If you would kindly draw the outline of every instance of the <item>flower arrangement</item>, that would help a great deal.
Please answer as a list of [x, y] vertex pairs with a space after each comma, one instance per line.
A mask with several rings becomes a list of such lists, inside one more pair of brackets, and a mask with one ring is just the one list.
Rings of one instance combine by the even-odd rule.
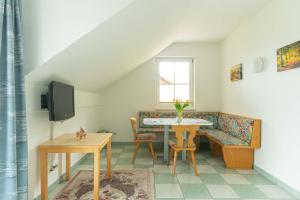
[[177, 113], [177, 122], [180, 123], [182, 122], [183, 116], [183, 112], [185, 108], [189, 106], [191, 102], [188, 100], [187, 99], [184, 103], [183, 101], [178, 99], [174, 99], [173, 102], [174, 105]]

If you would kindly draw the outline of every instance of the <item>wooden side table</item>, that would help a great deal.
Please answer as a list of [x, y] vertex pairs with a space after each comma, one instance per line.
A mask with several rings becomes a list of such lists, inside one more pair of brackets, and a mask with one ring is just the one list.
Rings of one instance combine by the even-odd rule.
[[107, 160], [107, 177], [111, 179], [111, 143], [112, 133], [88, 133], [86, 139], [79, 141], [76, 140], [75, 134], [65, 134], [44, 143], [39, 146], [40, 165], [41, 181], [41, 200], [48, 200], [48, 153], [66, 153], [66, 179], [69, 180], [71, 176], [71, 153], [93, 153], [94, 155], [94, 200], [99, 200], [100, 162], [100, 152], [103, 148], [103, 147], [107, 146], [106, 156]]

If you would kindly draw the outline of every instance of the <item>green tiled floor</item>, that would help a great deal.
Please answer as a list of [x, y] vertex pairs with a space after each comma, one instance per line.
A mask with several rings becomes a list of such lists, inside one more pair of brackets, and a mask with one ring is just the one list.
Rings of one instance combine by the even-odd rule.
[[[185, 162], [179, 160], [177, 164], [176, 176], [171, 176], [170, 169], [168, 166], [162, 163], [162, 149], [155, 149], [159, 157], [158, 163], [153, 164], [150, 154], [147, 148], [143, 148], [140, 150], [134, 165], [131, 164], [131, 158], [134, 147], [133, 145], [113, 145], [113, 155], [112, 164], [113, 170], [124, 170], [149, 169], [153, 171], [155, 183], [156, 199], [159, 200], [179, 200], [230, 199], [256, 200], [271, 199], [296, 199], [276, 185], [271, 182], [253, 170], [234, 170], [224, 168], [224, 162], [219, 158], [213, 157], [209, 151], [202, 151], [196, 155], [200, 176], [195, 176], [194, 173], [193, 168]], [[85, 169], [92, 169], [93, 163], [93, 155], [88, 155], [83, 162], [79, 165], [75, 171]], [[52, 196], [60, 190], [65, 183], [62, 183], [49, 195]], [[106, 163], [104, 159], [104, 151], [102, 157], [101, 168], [106, 167]]]

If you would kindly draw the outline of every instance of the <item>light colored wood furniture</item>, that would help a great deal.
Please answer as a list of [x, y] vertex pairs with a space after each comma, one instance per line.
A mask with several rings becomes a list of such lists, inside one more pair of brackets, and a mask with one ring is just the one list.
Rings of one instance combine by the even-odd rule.
[[48, 198], [48, 153], [66, 153], [66, 180], [69, 180], [71, 176], [71, 153], [93, 153], [94, 155], [94, 200], [99, 200], [99, 196], [100, 160], [100, 152], [106, 145], [107, 169], [107, 178], [111, 178], [111, 143], [112, 133], [88, 133], [85, 139], [81, 141], [77, 141], [74, 134], [65, 134], [44, 143], [39, 146], [40, 165], [41, 181], [41, 200], [47, 200]]
[[132, 130], [134, 138], [135, 145], [136, 145], [133, 155], [132, 159], [132, 163], [134, 163], [139, 149], [141, 145], [141, 143], [145, 143], [148, 145], [149, 151], [151, 154], [153, 160], [155, 163], [157, 159], [153, 146], [153, 142], [155, 142], [155, 134], [149, 133], [139, 133], [137, 129], [137, 122], [136, 118], [132, 117], [131, 116], [130, 121], [132, 128]]
[[[178, 125], [177, 119], [175, 118], [144, 118], [143, 120], [143, 124], [154, 126], [152, 125], [160, 126], [164, 126], [164, 161], [167, 162], [168, 160], [169, 148], [168, 150], [169, 132], [170, 126], [174, 125]], [[213, 123], [203, 119], [193, 118], [183, 118], [182, 122], [179, 124], [184, 125], [196, 125], [207, 126], [211, 126]], [[182, 160], [186, 160], [186, 156], [185, 152], [186, 151], [182, 152]]]
[[[227, 145], [223, 144], [218, 140], [213, 137], [210, 136], [205, 133], [205, 130], [203, 130], [204, 135], [208, 137], [212, 153], [217, 156], [222, 156], [224, 160], [226, 168], [239, 169], [251, 169], [253, 168], [254, 156], [254, 151], [255, 149], [259, 149], [261, 146], [261, 120], [242, 116], [234, 115], [232, 115], [232, 116], [250, 119], [253, 120], [252, 130], [252, 134], [251, 143], [250, 145]], [[227, 113], [222, 113], [225, 114]]]
[[[194, 152], [196, 151], [196, 146], [194, 142], [194, 139], [196, 135], [197, 130], [199, 130], [200, 126], [198, 125], [172, 125], [171, 130], [175, 132], [175, 136], [177, 141], [170, 140], [169, 142], [170, 148], [169, 164], [172, 157], [174, 157], [172, 172], [173, 177], [175, 175], [176, 167], [177, 156], [180, 151], [187, 151], [190, 153], [191, 159], [195, 173], [196, 176], [200, 175], [199, 174], [197, 165]], [[187, 140], [183, 139], [185, 138], [184, 134], [188, 134], [188, 136]]]

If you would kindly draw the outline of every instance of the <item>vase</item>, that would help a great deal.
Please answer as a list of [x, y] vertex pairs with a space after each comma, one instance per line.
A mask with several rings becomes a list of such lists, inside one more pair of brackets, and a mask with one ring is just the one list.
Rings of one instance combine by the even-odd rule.
[[181, 123], [183, 119], [183, 112], [181, 111], [177, 111], [177, 123]]

